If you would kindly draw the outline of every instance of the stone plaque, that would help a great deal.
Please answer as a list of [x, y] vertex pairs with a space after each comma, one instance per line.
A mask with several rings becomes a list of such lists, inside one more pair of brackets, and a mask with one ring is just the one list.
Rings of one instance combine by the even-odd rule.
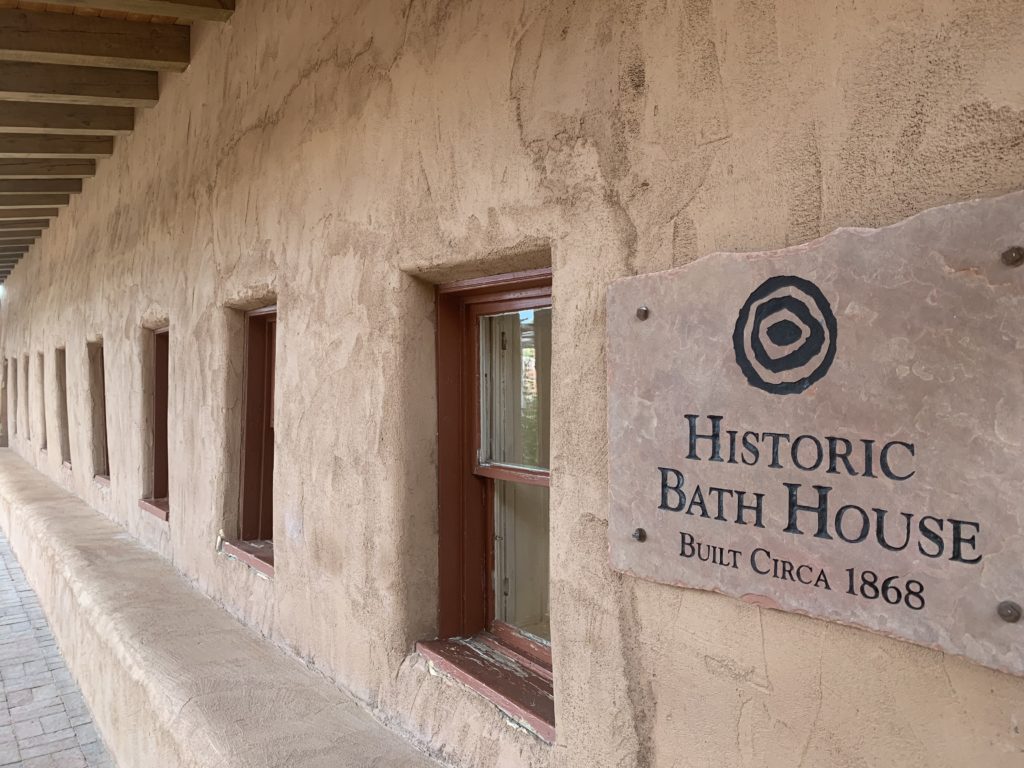
[[676, 270], [620, 280], [608, 295], [610, 479], [610, 549], [613, 567], [649, 580], [724, 593], [765, 606], [851, 624], [963, 656], [996, 669], [1024, 675], [1024, 619], [1017, 620], [1024, 597], [1024, 268], [1017, 265], [1024, 242], [1024, 193], [933, 209], [884, 230], [843, 230], [808, 244], [768, 253], [713, 254]]

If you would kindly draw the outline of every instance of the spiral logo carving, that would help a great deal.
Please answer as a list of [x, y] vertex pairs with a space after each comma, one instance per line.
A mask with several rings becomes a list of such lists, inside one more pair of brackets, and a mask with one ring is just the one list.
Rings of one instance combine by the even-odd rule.
[[747, 380], [754, 387], [773, 394], [797, 394], [804, 391], [827, 373], [835, 358], [837, 338], [837, 322], [831, 307], [820, 289], [808, 280], [793, 276], [776, 276], [767, 280], [750, 294], [739, 313], [733, 335], [736, 361]]

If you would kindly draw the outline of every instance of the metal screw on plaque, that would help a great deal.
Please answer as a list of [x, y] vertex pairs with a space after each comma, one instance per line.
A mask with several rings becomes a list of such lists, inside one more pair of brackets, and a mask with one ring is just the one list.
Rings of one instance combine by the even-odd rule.
[[1003, 601], [998, 605], [997, 610], [998, 615], [1007, 623], [1017, 623], [1022, 617], [1022, 607], [1013, 601]]
[[636, 314], [637, 318], [641, 321], [645, 321], [649, 316], [650, 312], [648, 306], [641, 306], [637, 309]]
[[1001, 260], [1004, 265], [1011, 267], [1017, 267], [1024, 264], [1024, 247], [1018, 246], [1014, 246], [1004, 251], [1001, 255]]
[[638, 542], [644, 542], [647, 537], [646, 531], [642, 528], [636, 528], [631, 537]]

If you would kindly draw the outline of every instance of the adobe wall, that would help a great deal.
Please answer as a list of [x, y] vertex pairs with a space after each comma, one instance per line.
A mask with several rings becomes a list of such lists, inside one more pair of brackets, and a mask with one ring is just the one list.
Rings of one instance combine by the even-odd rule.
[[[192, 63], [185, 75], [164, 77], [159, 105], [146, 113], [8, 280], [1, 312], [4, 356], [45, 353], [50, 451], [44, 456], [20, 428], [10, 441], [17, 451], [159, 552], [229, 610], [352, 691], [384, 720], [458, 766], [603, 767], [1018, 767], [1024, 748], [1024, 680], [867, 632], [618, 575], [607, 567], [604, 289], [613, 278], [675, 267], [712, 251], [769, 249], [810, 240], [840, 226], [880, 226], [943, 203], [1024, 187], [1024, 79], [1019, 75], [1024, 19], [1018, 0], [708, 1], [507, 2], [243, 0], [229, 24], [195, 26]], [[549, 749], [469, 691], [430, 673], [411, 651], [415, 640], [433, 635], [436, 609], [435, 428], [432, 283], [547, 264], [554, 266], [552, 613], [559, 744]], [[236, 512], [241, 360], [238, 309], [275, 294], [279, 305], [275, 573], [272, 582], [215, 551], [218, 534]], [[171, 521], [165, 524], [136, 507], [144, 488], [144, 327], [171, 323]], [[98, 335], [106, 348], [112, 484], [108, 490], [92, 481], [85, 342]], [[53, 348], [67, 347], [73, 470], [58, 466]], [[32, 400], [33, 437], [39, 436], [39, 406]]]

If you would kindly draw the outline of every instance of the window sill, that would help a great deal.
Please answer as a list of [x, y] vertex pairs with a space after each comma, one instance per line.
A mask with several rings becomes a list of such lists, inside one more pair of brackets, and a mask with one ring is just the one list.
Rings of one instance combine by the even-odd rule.
[[139, 508], [150, 513], [159, 519], [165, 522], [169, 520], [169, 506], [167, 497], [158, 499], [141, 499], [138, 503]]
[[106, 488], [110, 488], [111, 484], [110, 477], [102, 475], [94, 475], [93, 480], [98, 485]]
[[268, 540], [260, 540], [258, 541], [225, 541], [222, 546], [222, 552], [244, 563], [255, 570], [269, 577], [274, 577], [274, 561], [273, 542]]
[[554, 698], [552, 680], [549, 672], [526, 658], [504, 648], [494, 635], [482, 633], [471, 638], [460, 638], [419, 642], [416, 646], [417, 651], [437, 668], [475, 691], [518, 722], [524, 724], [546, 742], [553, 744], [555, 740]]

